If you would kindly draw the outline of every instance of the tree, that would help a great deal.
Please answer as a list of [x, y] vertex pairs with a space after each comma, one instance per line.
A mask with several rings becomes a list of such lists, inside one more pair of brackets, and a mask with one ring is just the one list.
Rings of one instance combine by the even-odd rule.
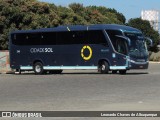
[[109, 8], [108, 11], [108, 12], [113, 13], [114, 13], [119, 21], [123, 24], [125, 24], [126, 20], [125, 16], [121, 13], [120, 14], [117, 10]]
[[83, 4], [75, 3], [70, 4], [69, 6], [73, 11], [73, 12], [79, 16], [80, 16], [85, 20], [86, 20], [88, 24], [112, 24], [110, 23], [115, 24], [124, 24], [125, 22], [125, 17], [120, 13], [119, 13], [114, 9], [109, 9], [105, 7], [101, 6], [97, 7], [98, 6], [90, 6], [84, 7]]
[[59, 14], [58, 12], [60, 19], [60, 24], [63, 25], [72, 25], [83, 24], [87, 24], [87, 22], [80, 16], [73, 12], [73, 10], [65, 7], [60, 6], [59, 5], [58, 10]]
[[134, 18], [136, 19], [131, 19], [128, 21], [128, 25], [138, 29], [142, 31], [145, 36], [150, 37], [153, 41], [154, 45], [153, 43], [153, 47], [150, 48], [151, 51], [157, 51], [157, 45], [160, 39], [160, 36], [157, 30], [156, 32], [150, 24], [149, 21], [145, 20], [143, 20], [140, 18]]

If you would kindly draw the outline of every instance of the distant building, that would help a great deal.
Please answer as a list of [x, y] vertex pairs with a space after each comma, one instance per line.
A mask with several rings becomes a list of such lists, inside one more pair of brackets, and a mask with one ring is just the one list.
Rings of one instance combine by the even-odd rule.
[[159, 31], [159, 11], [155, 10], [142, 10], [141, 15], [142, 20], [148, 20], [153, 28], [157, 31]]

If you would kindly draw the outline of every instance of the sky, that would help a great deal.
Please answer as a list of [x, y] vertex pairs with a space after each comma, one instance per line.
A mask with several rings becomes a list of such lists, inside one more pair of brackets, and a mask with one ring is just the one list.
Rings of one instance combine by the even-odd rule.
[[117, 11], [121, 13], [125, 16], [127, 21], [131, 18], [137, 18], [141, 16], [141, 11], [144, 10], [160, 10], [160, 0], [38, 0], [41, 1], [50, 3], [54, 3], [56, 5], [68, 6], [71, 3], [80, 3], [84, 5], [85, 6], [95, 5], [98, 6], [104, 6], [108, 8], [113, 8], [117, 10]]

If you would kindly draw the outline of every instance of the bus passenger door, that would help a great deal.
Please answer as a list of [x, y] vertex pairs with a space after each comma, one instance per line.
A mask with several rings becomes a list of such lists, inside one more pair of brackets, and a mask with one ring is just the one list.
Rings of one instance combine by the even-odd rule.
[[114, 61], [116, 64], [116, 66], [127, 66], [128, 67], [127, 55], [128, 53], [128, 46], [127, 41], [123, 38], [117, 37], [116, 42], [115, 49], [117, 53], [115, 57], [114, 55], [112, 56], [116, 58], [115, 59]]

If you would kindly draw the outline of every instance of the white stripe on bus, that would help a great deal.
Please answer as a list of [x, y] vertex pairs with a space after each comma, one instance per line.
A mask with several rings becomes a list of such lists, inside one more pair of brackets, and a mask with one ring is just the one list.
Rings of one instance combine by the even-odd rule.
[[47, 70], [57, 69], [61, 69], [66, 70], [64, 69], [69, 70], [76, 69], [74, 70], [79, 69], [91, 69], [89, 70], [93, 69], [93, 70], [97, 69], [97, 66], [44, 66], [43, 68]]
[[[43, 66], [43, 69], [46, 70], [57, 70], [61, 69], [66, 70], [75, 70], [78, 69], [76, 70], [81, 69], [95, 70], [99, 68], [96, 66]], [[127, 66], [110, 66], [110, 70], [126, 70]], [[33, 67], [31, 66], [21, 66], [20, 69], [23, 70], [33, 70]]]
[[110, 66], [110, 70], [126, 70], [127, 66]]

